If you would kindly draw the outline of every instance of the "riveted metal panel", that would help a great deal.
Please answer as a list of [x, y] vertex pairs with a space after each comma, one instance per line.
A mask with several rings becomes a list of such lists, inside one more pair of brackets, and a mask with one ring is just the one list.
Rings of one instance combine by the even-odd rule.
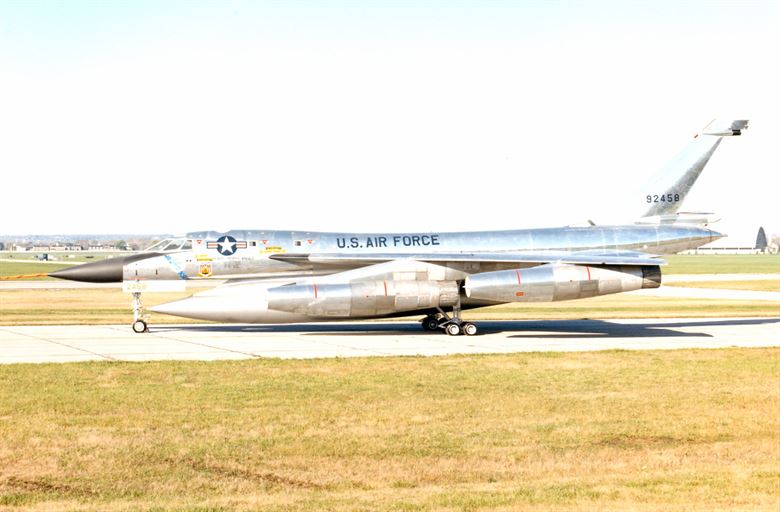
[[360, 317], [375, 316], [435, 307], [449, 307], [455, 304], [458, 298], [458, 284], [453, 281], [358, 281], [352, 283], [287, 285], [268, 289], [268, 309], [310, 316], [325, 317]]

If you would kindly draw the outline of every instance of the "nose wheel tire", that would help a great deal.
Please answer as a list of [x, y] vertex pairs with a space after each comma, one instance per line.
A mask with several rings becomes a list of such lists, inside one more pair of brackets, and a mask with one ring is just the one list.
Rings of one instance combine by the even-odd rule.
[[141, 320], [137, 320], [132, 323], [132, 328], [135, 333], [139, 333], [148, 332], [148, 327], [145, 321]]

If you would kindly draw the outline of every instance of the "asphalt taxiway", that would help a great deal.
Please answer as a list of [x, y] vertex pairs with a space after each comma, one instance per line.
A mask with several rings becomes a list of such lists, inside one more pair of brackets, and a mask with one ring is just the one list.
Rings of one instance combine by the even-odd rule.
[[454, 354], [591, 351], [616, 349], [631, 350], [780, 346], [780, 318], [692, 318], [688, 319], [659, 319], [508, 321], [479, 321], [481, 335], [452, 337], [441, 333], [427, 333], [415, 322], [361, 322], [262, 326], [202, 324], [153, 326], [150, 333], [135, 334], [128, 325], [14, 326], [0, 327], [0, 363], [98, 361], [207, 360], [263, 358], [315, 358], [377, 356], [428, 356]]

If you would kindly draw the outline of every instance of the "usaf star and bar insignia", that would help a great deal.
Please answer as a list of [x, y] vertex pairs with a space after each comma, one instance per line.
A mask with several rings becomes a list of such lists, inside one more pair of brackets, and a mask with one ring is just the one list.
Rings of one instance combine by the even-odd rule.
[[248, 245], [246, 241], [237, 241], [233, 236], [225, 235], [214, 241], [207, 241], [207, 249], [216, 249], [221, 255], [228, 256], [232, 255], [239, 249], [246, 249]]

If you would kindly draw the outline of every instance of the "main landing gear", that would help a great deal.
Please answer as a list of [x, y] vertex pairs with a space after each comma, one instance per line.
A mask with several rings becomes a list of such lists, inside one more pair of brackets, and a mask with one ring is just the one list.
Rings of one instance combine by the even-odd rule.
[[476, 324], [469, 322], [463, 322], [460, 317], [460, 307], [458, 303], [453, 309], [452, 317], [449, 317], [443, 310], [439, 309], [439, 313], [426, 316], [421, 322], [423, 329], [429, 331], [433, 331], [441, 329], [449, 335], [454, 336], [464, 334], [470, 336], [476, 335], [478, 331]]
[[132, 292], [132, 297], [133, 319], [132, 328], [135, 333], [140, 333], [149, 332], [148, 326], [145, 317], [146, 317], [141, 300], [141, 292]]

